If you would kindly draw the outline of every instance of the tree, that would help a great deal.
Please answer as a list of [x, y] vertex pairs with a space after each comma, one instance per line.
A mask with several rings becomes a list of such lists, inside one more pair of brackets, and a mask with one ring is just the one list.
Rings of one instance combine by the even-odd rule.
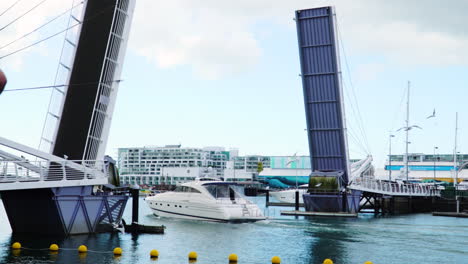
[[257, 173], [259, 173], [263, 171], [263, 163], [262, 162], [258, 162], [257, 167]]

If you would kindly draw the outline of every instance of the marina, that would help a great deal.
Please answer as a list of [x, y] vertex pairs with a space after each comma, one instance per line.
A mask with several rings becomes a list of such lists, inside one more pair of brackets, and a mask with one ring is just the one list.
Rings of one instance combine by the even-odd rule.
[[[452, 244], [461, 245], [468, 243], [468, 225], [464, 218], [438, 217], [427, 214], [415, 214], [376, 218], [371, 214], [361, 214], [356, 218], [341, 218], [290, 216], [280, 216], [280, 211], [290, 208], [271, 208], [264, 213], [272, 219], [255, 223], [233, 224], [208, 222], [155, 217], [141, 198], [140, 203], [140, 221], [148, 225], [166, 225], [165, 235], [144, 234], [135, 236], [127, 233], [106, 233], [89, 236], [83, 235], [61, 238], [12, 235], [8, 227], [4, 225], [0, 226], [1, 263], [52, 263], [69, 264], [94, 263], [98, 264], [131, 262], [136, 264], [151, 263], [149, 252], [154, 249], [159, 250], [159, 257], [156, 263], [188, 263], [187, 256], [190, 251], [198, 252], [197, 264], [228, 263], [229, 254], [234, 253], [238, 255], [240, 263], [270, 263], [272, 256], [279, 256], [283, 263], [296, 263], [301, 264], [320, 263], [328, 257], [336, 263], [360, 263], [369, 262], [387, 264], [402, 262], [425, 263], [463, 263], [468, 255], [468, 250], [463, 247], [458, 247], [454, 251]], [[63, 250], [56, 254], [51, 254], [47, 251], [22, 249], [18, 256], [13, 255], [10, 245], [15, 241], [20, 241], [23, 247], [34, 249], [47, 249], [52, 242], [70, 250]], [[85, 257], [79, 255], [76, 249], [82, 244], [86, 245], [89, 251]], [[122, 247], [123, 255], [115, 259], [111, 251], [116, 247]], [[131, 219], [131, 210], [126, 209], [124, 217], [128, 223]], [[255, 201], [264, 210], [263, 197]], [[2, 210], [0, 214], [2, 222], [6, 217]]]
[[[385, 74], [367, 69], [364, 75], [350, 69], [344, 41], [353, 40], [362, 47], [386, 38], [376, 30], [361, 32], [362, 41], [351, 35], [359, 31], [341, 22], [340, 9], [332, 5], [305, 7], [296, 2], [263, 16], [253, 7], [240, 2], [228, 8], [212, 2], [209, 9], [197, 2], [188, 7], [179, 2], [158, 15], [160, 3], [147, 2], [137, 10], [137, 0], [71, 0], [67, 8], [63, 3], [40, 1], [23, 14], [16, 8], [28, 6], [20, 0], [0, 4], [0, 33], [13, 41], [0, 45], [0, 98], [6, 126], [0, 137], [0, 263], [13, 264], [42, 263], [92, 264], [145, 263], [294, 263], [315, 264], [464, 263], [468, 258], [468, 221], [468, 156], [459, 134], [467, 122], [459, 122], [459, 109], [451, 101], [436, 111], [437, 101], [413, 104], [420, 97], [411, 95], [429, 75], [389, 86], [395, 76], [410, 75], [403, 72], [372, 86], [369, 76]], [[10, 55], [25, 54], [58, 36], [53, 43], [42, 47], [49, 52], [56, 46], [54, 60], [38, 52], [24, 73], [10, 61]], [[404, 91], [392, 124], [387, 120], [391, 114], [384, 93], [391, 88]], [[42, 107], [46, 114], [41, 133], [23, 114], [34, 115]], [[275, 79], [294, 66], [300, 70], [297, 80], [281, 84]], [[15, 25], [18, 21], [39, 10], [38, 26], [25, 33], [28, 24]], [[55, 76], [51, 85], [23, 88], [19, 86], [45, 79], [42, 75]], [[389, 69], [405, 68], [391, 61], [392, 51], [377, 57]], [[288, 9], [296, 29], [276, 26], [276, 19], [282, 22]], [[34, 93], [48, 91], [49, 104], [39, 107], [39, 98], [27, 98]], [[441, 134], [451, 130], [445, 111], [455, 117], [453, 140]], [[284, 68], [277, 58], [291, 57], [293, 46], [298, 56]], [[388, 151], [371, 152], [370, 145], [382, 146], [388, 136]], [[50, 35], [41, 29], [52, 23], [61, 30]], [[371, 89], [357, 96], [353, 82]], [[353, 44], [353, 55], [361, 58], [360, 67], [367, 63]], [[127, 123], [111, 130], [113, 118]], [[124, 108], [117, 104], [117, 94], [123, 95]], [[252, 12], [241, 19], [237, 13], [244, 13], [246, 6]], [[241, 154], [236, 145], [242, 145], [250, 154]], [[294, 91], [294, 103], [284, 100]], [[350, 8], [340, 3], [345, 17]], [[370, 144], [365, 130], [373, 131]], [[31, 42], [25, 46], [16, 42], [24, 39]], [[387, 9], [382, 2], [375, 12]], [[36, 135], [40, 146], [31, 146]], [[123, 67], [127, 56], [132, 66]], [[421, 115], [429, 106], [431, 115]], [[130, 31], [136, 31], [137, 37], [132, 40]], [[385, 122], [389, 130], [384, 132], [381, 126]], [[162, 20], [175, 21], [170, 27]], [[359, 107], [367, 109], [362, 117]], [[117, 152], [113, 159], [110, 148]]]

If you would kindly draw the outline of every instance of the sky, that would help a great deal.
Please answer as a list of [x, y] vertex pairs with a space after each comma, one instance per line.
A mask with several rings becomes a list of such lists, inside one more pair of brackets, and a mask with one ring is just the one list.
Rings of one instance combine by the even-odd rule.
[[[437, 0], [354, 0], [318, 1], [290, 0], [239, 0], [235, 1], [213, 0], [138, 0], [136, 6], [117, 99], [107, 146], [107, 154], [116, 157], [118, 148], [180, 144], [191, 147], [220, 146], [239, 149], [241, 155], [308, 155], [305, 115], [294, 14], [294, 10], [333, 5], [336, 9], [340, 43], [340, 56], [348, 131], [350, 158], [362, 158], [369, 154], [373, 155], [377, 167], [382, 167], [389, 152], [389, 135], [394, 134], [391, 153], [402, 154], [405, 148], [403, 132], [397, 130], [405, 125], [407, 82], [411, 81], [410, 100], [410, 124], [423, 128], [411, 130], [409, 152], [433, 154], [435, 145], [438, 153], [452, 153], [455, 145], [455, 113], [459, 112], [457, 151], [468, 154], [468, 93], [468, 32], [465, 15], [468, 5], [467, 0], [452, 0], [449, 5]], [[9, 77], [8, 89], [53, 85], [63, 41], [63, 34], [7, 57], [1, 57], [65, 29], [68, 18], [62, 17], [7, 47], [3, 46], [62, 13], [80, 1], [66, 0], [48, 0], [14, 23], [7, 25], [41, 1], [37, 0], [23, 0], [3, 14], [16, 0], [1, 0], [0, 8], [0, 67]], [[50, 89], [4, 92], [0, 97], [1, 136], [34, 147], [38, 147], [51, 93]], [[437, 117], [426, 119], [435, 110]]]

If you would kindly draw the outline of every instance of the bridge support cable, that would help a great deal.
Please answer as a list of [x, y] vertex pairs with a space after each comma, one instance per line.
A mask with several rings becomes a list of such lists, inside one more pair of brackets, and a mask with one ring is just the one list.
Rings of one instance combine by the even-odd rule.
[[0, 31], [2, 31], [19, 20], [34, 10], [48, 0], [43, 0], [37, 4], [27, 11], [10, 22], [8, 23], [4, 26], [0, 28]]
[[60, 14], [43, 24], [29, 32], [19, 37], [12, 41], [1, 46], [0, 45], [0, 50], [10, 46], [11, 45], [21, 40], [38, 31], [56, 20], [68, 13], [72, 10], [78, 7], [84, 3], [84, 1], [83, 1], [78, 4]]
[[106, 7], [108, 8], [103, 8], [100, 12], [93, 16], [88, 19], [84, 20], [64, 29], [46, 37], [37, 41], [33, 43], [17, 49], [0, 57], [0, 60], [9, 57], [34, 46], [53, 38], [69, 30], [77, 27], [85, 23], [98, 18], [99, 16], [104, 14], [105, 11], [107, 11], [113, 7], [111, 6]]
[[1, 13], [0, 12], [0, 17], [2, 16], [11, 9], [15, 6], [21, 1], [23, 0], [18, 0], [15, 2], [6, 9]]
[[[336, 29], [337, 27], [339, 45], [343, 54], [346, 68], [348, 73], [347, 78], [351, 88], [351, 93], [352, 97], [348, 95], [351, 106], [353, 109], [353, 105], [355, 105], [357, 114], [357, 124], [359, 129], [363, 136], [363, 138], [368, 150], [368, 153], [372, 153], [369, 143], [361, 113], [354, 86], [351, 76], [351, 72], [348, 61], [345, 48], [343, 39], [340, 30], [339, 26], [339, 22], [337, 22], [337, 24]], [[343, 85], [345, 85], [345, 82], [343, 82]], [[346, 89], [346, 91], [348, 90], [350, 89]]]

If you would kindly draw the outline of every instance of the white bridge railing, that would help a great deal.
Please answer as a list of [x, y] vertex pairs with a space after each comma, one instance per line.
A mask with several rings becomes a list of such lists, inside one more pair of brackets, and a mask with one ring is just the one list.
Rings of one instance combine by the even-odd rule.
[[28, 183], [32, 186], [25, 186], [24, 189], [43, 187], [55, 187], [81, 185], [88, 185], [107, 183], [107, 169], [104, 161], [90, 160], [79, 161], [65, 160], [30, 161], [26, 160], [0, 160], [0, 190], [9, 189], [1, 186], [10, 183], [15, 183], [16, 189], [22, 189], [21, 185]]
[[413, 183], [403, 183], [383, 181], [375, 179], [369, 178], [355, 178], [353, 182], [349, 186], [350, 189], [358, 190], [376, 193], [397, 196], [440, 196], [440, 191], [433, 185], [429, 185]]

